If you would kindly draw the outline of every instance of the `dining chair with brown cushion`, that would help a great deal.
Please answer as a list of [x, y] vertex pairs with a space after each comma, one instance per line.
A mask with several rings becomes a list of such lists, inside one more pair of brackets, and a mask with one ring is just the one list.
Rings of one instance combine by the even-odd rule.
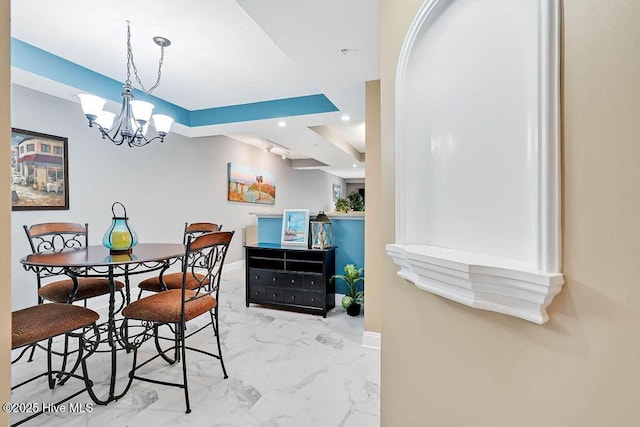
[[[224, 378], [228, 378], [222, 355], [218, 321], [219, 291], [223, 265], [234, 231], [220, 231], [187, 238], [185, 255], [182, 260], [181, 285], [179, 289], [170, 289], [144, 297], [127, 305], [122, 312], [125, 319], [124, 326], [132, 329], [127, 335], [133, 343], [140, 337], [151, 338], [149, 330], [153, 329], [155, 334], [159, 325], [173, 325], [176, 335], [175, 346], [164, 351], [167, 352], [177, 350], [182, 367], [182, 383], [175, 383], [164, 381], [139, 374], [138, 370], [162, 355], [159, 351], [148, 360], [136, 364], [138, 345], [130, 345], [134, 352], [134, 366], [129, 374], [129, 378], [177, 387], [184, 389], [186, 413], [191, 412], [188, 390], [186, 353], [187, 349], [211, 356], [220, 361]], [[201, 348], [187, 347], [186, 339], [205, 329], [211, 325], [217, 342], [217, 354], [208, 352]], [[207, 323], [186, 335], [187, 322], [207, 313], [211, 316]], [[147, 330], [136, 335], [137, 328], [142, 324]], [[194, 280], [199, 286], [192, 288], [186, 287]], [[148, 374], [153, 374], [153, 370], [148, 370]]]
[[[168, 289], [181, 289], [183, 276], [181, 272], [167, 273], [163, 270], [159, 276], [155, 276], [141, 281], [138, 285], [140, 290], [138, 300], [141, 296], [143, 291], [158, 292]], [[206, 222], [199, 222], [197, 223], [185, 223], [183, 238], [183, 244], [185, 244], [190, 236], [192, 239], [203, 234], [222, 230], [222, 225]], [[200, 278], [192, 277], [188, 277], [186, 285], [187, 289], [194, 289], [198, 287]], [[166, 285], [165, 289], [162, 283]]]
[[[24, 349], [21, 354], [11, 363], [14, 364], [25, 354], [25, 350], [47, 340], [47, 370], [11, 387], [12, 391], [43, 376], [47, 377], [49, 389], [54, 389], [56, 384], [61, 385], [69, 379], [74, 378], [82, 380], [84, 387], [58, 401], [50, 406], [58, 406], [88, 390], [92, 383], [87, 374], [86, 359], [96, 350], [99, 340], [99, 332], [96, 322], [99, 317], [97, 313], [87, 308], [77, 305], [61, 303], [45, 303], [12, 312], [12, 350]], [[78, 338], [78, 348], [76, 361], [72, 368], [67, 371], [52, 369], [52, 353], [51, 349], [54, 338], [59, 336], [64, 336], [66, 341], [70, 338]], [[42, 403], [39, 407], [33, 407], [34, 412], [27, 417], [15, 422], [12, 426], [21, 424], [45, 412]], [[82, 375], [75, 373], [80, 365], [82, 369]], [[11, 370], [20, 368], [14, 365]], [[19, 376], [14, 372], [13, 378]]]
[[[110, 294], [109, 278], [79, 277], [76, 286], [71, 278], [61, 279], [47, 282], [48, 278], [65, 275], [61, 268], [59, 271], [36, 271], [38, 292], [38, 303], [41, 304], [44, 300], [61, 303], [71, 303], [77, 301], [85, 301], [90, 298]], [[77, 249], [87, 246], [88, 240], [88, 224], [83, 224], [63, 222], [52, 222], [23, 226], [27, 236], [33, 253], [48, 251], [60, 251], [66, 249]], [[120, 281], [114, 281], [115, 288], [123, 298], [122, 290], [125, 285]]]

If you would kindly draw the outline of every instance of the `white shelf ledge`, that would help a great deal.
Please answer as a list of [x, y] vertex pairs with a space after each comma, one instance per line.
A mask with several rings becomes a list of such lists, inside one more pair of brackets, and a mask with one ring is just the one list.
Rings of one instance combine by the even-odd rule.
[[399, 276], [414, 283], [418, 288], [472, 307], [504, 313], [541, 324], [548, 320], [546, 309], [553, 299], [560, 291], [564, 282], [562, 274], [537, 271], [527, 264], [508, 259], [424, 245], [398, 244], [388, 244], [387, 253], [400, 268]]

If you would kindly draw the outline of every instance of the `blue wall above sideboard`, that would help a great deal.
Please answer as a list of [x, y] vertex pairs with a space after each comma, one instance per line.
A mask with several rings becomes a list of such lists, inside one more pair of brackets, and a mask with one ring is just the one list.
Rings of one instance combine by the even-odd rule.
[[[365, 221], [364, 214], [358, 213], [354, 214], [336, 214], [338, 215], [327, 214], [332, 222], [333, 226], [333, 244], [336, 249], [336, 274], [342, 274], [344, 266], [351, 263], [356, 265], [359, 268], [364, 267], [364, 229]], [[258, 220], [258, 243], [274, 243], [278, 244], [281, 242], [282, 222], [282, 214], [262, 214], [256, 213]], [[346, 292], [346, 285], [340, 281], [336, 282], [336, 292], [343, 294]], [[312, 218], [316, 215], [311, 214]]]

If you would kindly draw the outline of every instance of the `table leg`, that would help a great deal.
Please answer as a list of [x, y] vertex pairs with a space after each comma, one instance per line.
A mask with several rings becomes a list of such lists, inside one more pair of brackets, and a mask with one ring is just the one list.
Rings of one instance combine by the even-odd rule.
[[[124, 389], [120, 394], [116, 394], [115, 389], [117, 374], [117, 356], [119, 341], [117, 334], [117, 328], [115, 316], [115, 295], [117, 291], [115, 285], [114, 266], [109, 266], [108, 275], [110, 289], [108, 310], [107, 333], [107, 344], [109, 345], [111, 358], [111, 366], [109, 384], [109, 393], [106, 399], [102, 400], [97, 397], [91, 385], [88, 386], [88, 391], [92, 399], [96, 404], [105, 405], [124, 396], [130, 387], [132, 382], [132, 378], [129, 379]], [[129, 290], [128, 269], [125, 273], [126, 301], [129, 302]]]
[[109, 395], [107, 402], [108, 402], [114, 399], [115, 385], [117, 365], [116, 366], [117, 358], [117, 350], [114, 335], [116, 327], [115, 322], [115, 315], [114, 311], [115, 307], [115, 281], [113, 271], [113, 266], [110, 266], [108, 275], [110, 287], [108, 323], [108, 342], [111, 349], [111, 373]]

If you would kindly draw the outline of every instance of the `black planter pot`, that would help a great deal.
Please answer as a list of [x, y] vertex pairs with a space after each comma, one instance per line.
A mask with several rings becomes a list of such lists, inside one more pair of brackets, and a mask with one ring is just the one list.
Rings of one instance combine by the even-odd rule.
[[357, 303], [352, 303], [347, 309], [347, 314], [355, 317], [360, 315], [361, 309], [361, 304]]

